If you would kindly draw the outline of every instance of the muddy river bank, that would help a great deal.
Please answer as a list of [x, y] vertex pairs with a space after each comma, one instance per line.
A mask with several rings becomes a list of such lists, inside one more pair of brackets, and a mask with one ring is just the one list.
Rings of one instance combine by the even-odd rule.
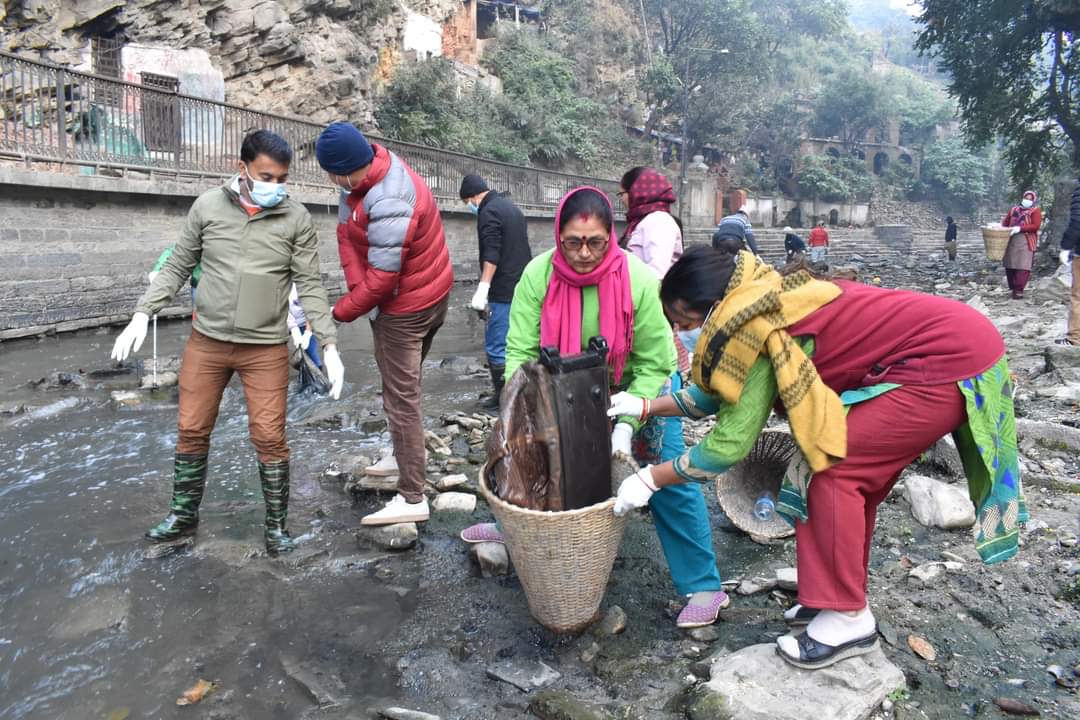
[[[280, 560], [266, 557], [262, 544], [263, 507], [240, 386], [228, 388], [212, 443], [210, 473], [197, 541], [173, 555], [147, 559], [142, 534], [167, 508], [176, 412], [175, 389], [143, 393], [134, 405], [117, 405], [110, 393], [139, 384], [138, 374], [109, 374], [108, 351], [118, 328], [0, 345], [0, 653], [0, 720], [105, 718], [372, 718], [395, 706], [446, 718], [700, 718], [702, 683], [727, 654], [786, 632], [780, 614], [794, 593], [768, 587], [745, 595], [733, 591], [742, 579], [768, 578], [796, 564], [793, 541], [764, 546], [723, 528], [713, 490], [707, 489], [721, 571], [734, 600], [714, 629], [689, 633], [673, 627], [678, 603], [648, 516], [631, 518], [602, 608], [623, 610], [625, 630], [613, 635], [595, 628], [577, 637], [555, 636], [532, 621], [516, 576], [484, 578], [457, 535], [466, 525], [492, 518], [482, 499], [474, 512], [436, 511], [410, 550], [390, 551], [359, 529], [359, 519], [390, 496], [344, 490], [346, 475], [325, 473], [330, 464], [349, 472], [386, 447], [369, 333], [359, 322], [344, 330], [341, 345], [348, 384], [341, 400], [291, 396], [289, 434], [293, 457], [290, 527], [301, 548]], [[883, 652], [903, 672], [907, 687], [868, 712], [880, 718], [1000, 717], [994, 699], [1012, 698], [1036, 707], [1044, 717], [1080, 717], [1072, 669], [1080, 663], [1080, 452], [1065, 441], [1021, 436], [1031, 517], [1019, 556], [1002, 565], [982, 566], [967, 531], [943, 531], [919, 525], [901, 491], [894, 492], [880, 511], [871, 564], [871, 602], [881, 627]], [[997, 277], [976, 268], [946, 274], [933, 264], [865, 264], [863, 270], [890, 285], [912, 286], [980, 303], [1006, 334], [1019, 382], [1018, 413], [1025, 419], [1074, 431], [1080, 382], [1066, 356], [1049, 370], [1044, 350], [1062, 330], [1065, 306], [1049, 292], [1019, 303], [1008, 300]], [[472, 411], [478, 393], [488, 386], [481, 360], [482, 327], [463, 307], [472, 289], [459, 287], [447, 326], [439, 334], [425, 368], [425, 411], [430, 430], [446, 436], [446, 414]], [[479, 459], [474, 448], [448, 437], [453, 456], [432, 461], [429, 480], [464, 472], [474, 493]], [[177, 356], [190, 329], [186, 321], [160, 324], [158, 341], [161, 358]], [[176, 698], [202, 678], [217, 686], [196, 707], [177, 707]], [[926, 639], [935, 650], [933, 661], [917, 655], [907, 642], [910, 633]], [[949, 479], [948, 465], [914, 467], [918, 473]], [[945, 560], [948, 571], [915, 573]]]

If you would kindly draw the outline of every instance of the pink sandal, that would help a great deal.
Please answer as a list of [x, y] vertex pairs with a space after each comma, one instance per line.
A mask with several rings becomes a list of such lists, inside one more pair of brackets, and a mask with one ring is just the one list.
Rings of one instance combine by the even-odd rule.
[[720, 611], [730, 605], [730, 598], [724, 591], [718, 591], [709, 605], [703, 606], [691, 604], [686, 605], [677, 618], [676, 625], [680, 628], [691, 628], [707, 626], [713, 624], [717, 619]]
[[489, 542], [504, 543], [504, 536], [498, 529], [495, 523], [480, 523], [464, 529], [460, 534], [461, 539], [467, 543], [478, 543]]

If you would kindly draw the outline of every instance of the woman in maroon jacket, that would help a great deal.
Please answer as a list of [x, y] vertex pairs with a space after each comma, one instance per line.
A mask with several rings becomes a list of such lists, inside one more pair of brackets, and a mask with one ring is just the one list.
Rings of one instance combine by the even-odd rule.
[[1029, 190], [1023, 194], [1021, 204], [1012, 208], [1002, 220], [1002, 225], [1013, 230], [1003, 261], [1010, 289], [1014, 299], [1022, 299], [1024, 290], [1030, 277], [1042, 219], [1041, 210], [1037, 205], [1037, 193]]
[[703, 441], [677, 460], [645, 468], [622, 481], [614, 512], [642, 506], [658, 488], [689, 481], [707, 482], [745, 457], [779, 398], [804, 459], [790, 467], [775, 507], [796, 526], [800, 603], [785, 613], [785, 620], [808, 630], [778, 639], [778, 654], [796, 666], [813, 670], [875, 648], [876, 622], [867, 602], [867, 567], [876, 512], [903, 469], [943, 435], [954, 433], [979, 517], [975, 546], [985, 562], [1003, 561], [1018, 550], [1018, 524], [1026, 518], [1022, 505], [1010, 379], [1002, 338], [988, 318], [960, 302], [923, 294], [882, 289], [853, 282], [816, 280], [803, 270], [784, 277], [749, 253], [698, 247], [687, 252], [669, 271], [661, 285], [661, 298], [668, 316], [683, 333], [699, 334], [694, 352], [693, 384], [676, 395], [648, 401], [619, 394], [612, 399], [613, 408], [657, 416], [716, 417], [715, 427]]

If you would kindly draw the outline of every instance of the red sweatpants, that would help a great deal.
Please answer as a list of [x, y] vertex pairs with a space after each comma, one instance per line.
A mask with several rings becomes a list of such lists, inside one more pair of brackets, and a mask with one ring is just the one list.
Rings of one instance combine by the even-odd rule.
[[902, 470], [939, 439], [966, 422], [965, 400], [956, 383], [931, 386], [904, 386], [853, 407], [847, 417], [848, 457], [839, 464], [814, 476], [808, 494], [808, 523], [796, 522], [799, 602], [806, 607], [839, 610], [859, 610], [866, 606], [867, 571], [877, 506], [886, 498]]

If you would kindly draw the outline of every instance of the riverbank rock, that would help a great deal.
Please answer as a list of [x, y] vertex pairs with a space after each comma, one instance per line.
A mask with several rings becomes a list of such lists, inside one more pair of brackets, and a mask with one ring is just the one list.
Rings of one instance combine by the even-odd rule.
[[379, 717], [389, 720], [441, 720], [440, 716], [434, 715], [429, 713], [397, 707], [389, 707], [378, 711]]
[[382, 548], [392, 550], [404, 550], [414, 547], [418, 537], [418, 531], [416, 523], [400, 523], [388, 525], [361, 529], [357, 535], [358, 540], [371, 542]]
[[178, 373], [169, 371], [160, 371], [155, 375], [152, 371], [144, 374], [141, 383], [141, 389], [149, 389], [171, 387], [178, 385]]
[[464, 485], [468, 484], [468, 477], [464, 474], [449, 474], [441, 477], [432, 482], [433, 486], [442, 493]]
[[776, 584], [780, 589], [784, 590], [793, 591], [797, 590], [798, 584], [798, 577], [797, 568], [783, 568], [776, 570], [775, 574]]
[[1061, 450], [1080, 451], [1080, 429], [1056, 423], [1017, 418], [1016, 423], [1018, 436], [1022, 442], [1029, 441], [1048, 449]]
[[343, 488], [345, 492], [355, 495], [364, 492], [396, 492], [399, 479], [397, 475], [385, 476], [353, 475], [345, 484]]
[[607, 720], [611, 716], [602, 710], [594, 707], [583, 702], [564, 690], [558, 690], [552, 689], [539, 692], [535, 694], [530, 702], [529, 708], [532, 713], [543, 720]]
[[975, 523], [975, 508], [969, 497], [965, 487], [949, 485], [928, 477], [919, 475], [910, 475], [904, 479], [905, 488], [904, 494], [911, 506], [912, 514], [918, 522], [926, 526], [947, 529], [969, 528]]
[[432, 507], [436, 512], [451, 511], [470, 513], [475, 510], [477, 500], [475, 495], [457, 492], [445, 492], [435, 497], [432, 502]]
[[543, 687], [561, 678], [561, 674], [541, 661], [537, 660], [507, 660], [495, 664], [487, 668], [488, 677], [511, 684], [524, 692], [529, 692]]
[[879, 706], [889, 693], [906, 685], [903, 673], [877, 647], [872, 653], [843, 661], [827, 668], [811, 671], [794, 668], [776, 654], [775, 645], [770, 643], [750, 646], [717, 659], [712, 665], [711, 679], [696, 691], [686, 710], [690, 720], [717, 720], [723, 718], [737, 718], [741, 720], [864, 720]]
[[510, 560], [504, 543], [488, 542], [470, 544], [470, 557], [478, 565], [482, 577], [487, 578], [509, 575]]
[[118, 390], [111, 393], [111, 401], [115, 408], [128, 407], [136, 407], [142, 404], [143, 396], [138, 391], [122, 390]]

